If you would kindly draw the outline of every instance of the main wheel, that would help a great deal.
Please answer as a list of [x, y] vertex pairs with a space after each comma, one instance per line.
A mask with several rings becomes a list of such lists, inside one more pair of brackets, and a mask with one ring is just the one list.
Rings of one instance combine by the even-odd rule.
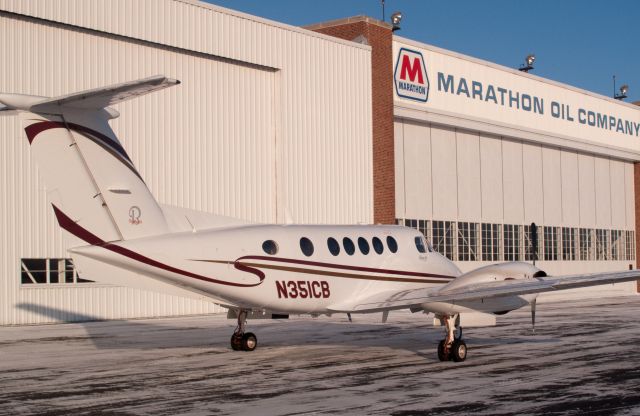
[[440, 361], [447, 361], [449, 360], [449, 356], [445, 351], [445, 341], [443, 340], [441, 340], [438, 345], [438, 357]]
[[458, 362], [465, 361], [467, 354], [467, 348], [466, 343], [462, 340], [458, 339], [453, 342], [451, 349], [451, 353], [453, 361]]
[[245, 333], [242, 337], [241, 345], [243, 350], [246, 351], [254, 351], [257, 346], [257, 338], [253, 333], [247, 332], [249, 333]]
[[237, 351], [242, 349], [242, 336], [235, 334], [233, 334], [230, 342], [231, 346], [234, 351]]

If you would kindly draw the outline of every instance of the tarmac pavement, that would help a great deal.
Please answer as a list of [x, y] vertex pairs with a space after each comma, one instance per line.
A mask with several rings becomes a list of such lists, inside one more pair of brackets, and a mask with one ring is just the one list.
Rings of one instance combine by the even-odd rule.
[[294, 317], [288, 320], [250, 320], [248, 330], [257, 334], [259, 346], [254, 352], [232, 351], [228, 343], [236, 322], [221, 315], [0, 328], [0, 414], [219, 415], [287, 415], [291, 414], [492, 415], [531, 414], [558, 415], [640, 415], [640, 296], [538, 304], [537, 331], [532, 334], [528, 309], [500, 316], [496, 327], [466, 329], [463, 334], [470, 350], [464, 363], [438, 362], [435, 348], [445, 332], [432, 326], [432, 316], [401, 311], [391, 313], [385, 325], [379, 315], [355, 315], [351, 324], [343, 314], [330, 317]]

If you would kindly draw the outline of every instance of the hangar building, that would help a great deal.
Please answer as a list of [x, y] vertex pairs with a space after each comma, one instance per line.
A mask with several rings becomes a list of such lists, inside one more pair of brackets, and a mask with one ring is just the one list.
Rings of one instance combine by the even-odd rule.
[[[551, 274], [625, 269], [636, 266], [635, 164], [640, 158], [638, 139], [640, 112], [635, 106], [528, 74], [393, 35], [390, 25], [367, 17], [356, 17], [299, 28], [191, 0], [138, 1], [60, 0], [37, 2], [0, 0], [0, 54], [4, 63], [0, 77], [0, 91], [50, 96], [161, 74], [182, 80], [181, 86], [118, 105], [122, 116], [111, 124], [159, 202], [262, 222], [329, 223], [402, 223], [422, 230], [436, 249], [467, 270], [495, 261], [532, 259], [527, 242], [532, 221], [538, 226], [541, 245], [538, 264]], [[77, 276], [28, 153], [26, 140], [16, 117], [0, 117], [2, 267], [0, 271], [0, 325], [94, 319], [109, 319], [211, 313], [219, 310], [208, 302], [92, 283], [89, 276]], [[633, 293], [633, 283], [596, 289], [601, 293]]]
[[[390, 211], [397, 222], [421, 230], [437, 251], [454, 261], [464, 271], [499, 261], [532, 261], [534, 254], [531, 249], [532, 223], [538, 234], [537, 265], [549, 274], [571, 274], [623, 270], [636, 267], [636, 226], [639, 203], [636, 199], [640, 178], [640, 110], [637, 106], [513, 69], [393, 35], [389, 24], [365, 17], [356, 17], [318, 24], [307, 28], [347, 39], [367, 38], [372, 47], [374, 113], [382, 108], [392, 108], [393, 131], [389, 132], [391, 120], [374, 116], [374, 184], [377, 176], [393, 182], [394, 190], [380, 186], [373, 189], [382, 206], [376, 206], [388, 222]], [[561, 293], [552, 296], [570, 297], [585, 291], [609, 294], [636, 293], [636, 284], [631, 282]], [[376, 156], [384, 160], [376, 165]]]

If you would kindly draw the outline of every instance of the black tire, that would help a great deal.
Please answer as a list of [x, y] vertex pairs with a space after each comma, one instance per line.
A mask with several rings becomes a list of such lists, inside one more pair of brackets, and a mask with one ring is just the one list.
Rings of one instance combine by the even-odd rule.
[[438, 345], [438, 351], [437, 349], [438, 355], [438, 357], [440, 361], [448, 361], [450, 357], [445, 352], [445, 341], [443, 340], [441, 340]]
[[452, 346], [451, 351], [451, 355], [454, 362], [462, 362], [466, 360], [467, 354], [467, 348], [466, 343], [462, 340], [455, 340]]
[[234, 351], [237, 351], [242, 349], [242, 336], [237, 335], [233, 334], [230, 341], [231, 347]]
[[257, 338], [254, 333], [249, 332], [245, 333], [242, 337], [241, 346], [242, 344], [242, 350], [247, 351], [254, 351], [257, 346]]

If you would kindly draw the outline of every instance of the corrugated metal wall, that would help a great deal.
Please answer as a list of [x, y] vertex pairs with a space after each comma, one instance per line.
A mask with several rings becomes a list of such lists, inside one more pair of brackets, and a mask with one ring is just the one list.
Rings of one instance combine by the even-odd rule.
[[[400, 218], [463, 222], [528, 225], [532, 222], [542, 226], [567, 227], [595, 229], [635, 230], [633, 179], [634, 172], [633, 163], [603, 156], [579, 153], [574, 150], [548, 147], [515, 139], [449, 127], [396, 119], [395, 124], [396, 180], [396, 216]], [[635, 265], [637, 260], [565, 261], [560, 259], [556, 261], [540, 260], [535, 264], [551, 275], [556, 275], [626, 270], [630, 264]], [[580, 289], [584, 292], [615, 295], [635, 292], [635, 282]], [[457, 265], [465, 272], [489, 263], [478, 261], [456, 261]], [[560, 291], [558, 297], [573, 296]]]
[[[111, 124], [154, 194], [164, 203], [263, 222], [284, 221], [323, 223], [372, 222], [370, 48], [197, 3], [182, 1], [0, 1], [0, 91], [51, 96], [162, 73], [184, 81], [180, 86], [117, 106], [122, 116]], [[65, 247], [28, 154], [28, 145], [15, 117], [4, 117], [0, 119], [1, 225], [2, 251], [0, 325], [80, 319], [86, 317], [119, 318], [215, 312], [217, 308], [207, 303], [129, 289], [92, 285], [27, 287], [19, 285], [20, 257], [65, 257]]]

